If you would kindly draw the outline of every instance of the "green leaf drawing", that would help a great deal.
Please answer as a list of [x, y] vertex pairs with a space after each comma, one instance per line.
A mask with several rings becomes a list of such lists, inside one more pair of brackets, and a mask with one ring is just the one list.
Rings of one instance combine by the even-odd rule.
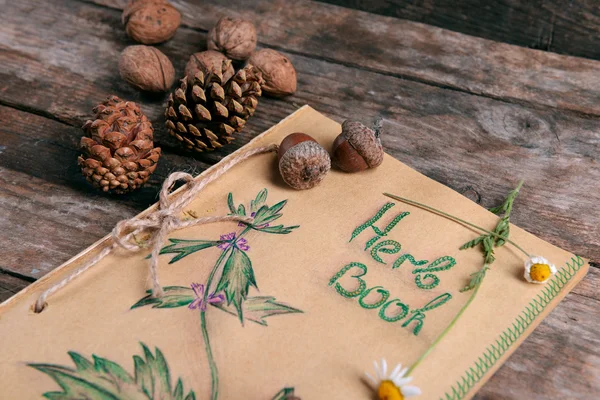
[[[258, 193], [255, 199], [250, 201], [250, 211], [254, 219], [253, 223], [249, 227], [260, 232], [278, 234], [288, 234], [294, 229], [298, 228], [299, 226], [284, 227], [282, 224], [275, 227], [270, 227], [267, 225], [278, 219], [283, 215], [280, 212], [287, 203], [287, 200], [282, 201], [270, 207], [265, 204], [268, 194], [268, 190], [265, 188]], [[244, 205], [240, 204], [236, 207], [234, 202], [232, 193], [229, 193], [227, 201], [230, 212], [230, 215], [235, 215], [246, 216], [246, 209]]]
[[195, 298], [195, 293], [190, 287], [176, 286], [163, 287], [165, 293], [163, 297], [159, 298], [152, 297], [152, 290], [146, 290], [147, 296], [141, 299], [130, 308], [132, 309], [150, 305], [154, 308], [175, 308], [189, 305]]
[[170, 260], [169, 265], [189, 255], [201, 250], [217, 246], [223, 242], [219, 241], [197, 240], [172, 239], [168, 239], [172, 244], [166, 246], [162, 248], [159, 254], [168, 254], [172, 253], [177, 254], [174, 258]]
[[279, 234], [288, 234], [292, 232], [292, 230], [297, 228], [300, 226], [290, 226], [286, 227], [282, 225], [278, 225], [276, 226], [272, 226], [259, 228], [253, 227], [252, 228], [256, 230], [264, 233]]
[[271, 207], [264, 205], [255, 213], [253, 225], [258, 226], [275, 221], [283, 215], [279, 213], [286, 204], [288, 200], [285, 200], [278, 203]]
[[152, 399], [173, 400], [195, 400], [195, 394], [191, 390], [185, 397], [182, 380], [178, 379], [176, 386], [172, 388], [168, 365], [161, 351], [157, 347], [154, 354], [142, 342], [143, 357], [137, 355], [133, 356], [135, 371], [133, 377], [116, 363], [101, 357], [92, 354], [92, 362], [74, 351], [68, 353], [76, 368], [50, 364], [30, 364], [28, 365], [48, 375], [61, 387], [62, 391], [47, 392], [42, 395], [51, 400], [73, 400], [77, 399], [96, 400], [148, 400]]
[[228, 206], [231, 214], [236, 214], [236, 209], [233, 200], [233, 196], [231, 192], [228, 195]]
[[[201, 250], [218, 246], [222, 251], [213, 266], [205, 282], [197, 287], [172, 286], [164, 288], [165, 294], [161, 299], [151, 297], [151, 291], [131, 307], [132, 309], [147, 306], [154, 308], [174, 308], [192, 305], [196, 308], [200, 308], [200, 325], [211, 376], [211, 400], [217, 400], [219, 389], [219, 373], [211, 347], [206, 314], [207, 304], [238, 317], [243, 326], [245, 319], [266, 326], [266, 318], [275, 315], [290, 313], [301, 313], [302, 311], [276, 301], [274, 297], [264, 296], [248, 297], [250, 286], [258, 287], [256, 281], [251, 260], [246, 252], [250, 249], [250, 245], [244, 236], [253, 231], [271, 234], [288, 234], [300, 226], [270, 225], [283, 216], [281, 212], [287, 203], [285, 199], [270, 207], [266, 204], [268, 193], [266, 188], [259, 192], [254, 199], [249, 202], [248, 208], [243, 204], [235, 204], [232, 192], [227, 195], [227, 205], [230, 215], [247, 216], [247, 211], [253, 219], [252, 224], [243, 223], [237, 224], [241, 229], [221, 235], [221, 240], [195, 240], [169, 239], [170, 244], [161, 249], [160, 254], [175, 254], [170, 264]], [[143, 359], [138, 356], [135, 360], [136, 366], [136, 381], [150, 382], [154, 379], [142, 365]], [[182, 387], [179, 381], [173, 392], [176, 399], [184, 400]], [[293, 399], [293, 389], [285, 388], [284, 396], [276, 399]], [[95, 397], [90, 396], [77, 398], [112, 399], [112, 397]], [[147, 395], [146, 400], [157, 398]]]
[[[271, 296], [248, 296], [242, 305], [244, 318], [263, 326], [267, 326], [267, 323], [264, 319], [270, 316], [293, 313], [302, 313], [303, 311], [289, 306], [283, 303], [277, 302], [275, 298]], [[223, 302], [211, 305], [233, 315], [238, 315], [237, 309]]]
[[267, 198], [268, 192], [266, 188], [262, 189], [257, 195], [255, 200], [251, 200], [251, 212], [256, 212], [265, 202]]
[[274, 400], [287, 400], [296, 399], [296, 398], [294, 394], [295, 389], [292, 387], [286, 387], [282, 389], [271, 399]]
[[231, 249], [224, 266], [221, 278], [215, 291], [217, 293], [224, 291], [226, 299], [228, 305], [233, 304], [237, 310], [240, 321], [243, 323], [243, 317], [242, 302], [246, 299], [250, 285], [257, 287], [252, 267], [252, 263], [247, 254], [235, 245], [230, 248]]

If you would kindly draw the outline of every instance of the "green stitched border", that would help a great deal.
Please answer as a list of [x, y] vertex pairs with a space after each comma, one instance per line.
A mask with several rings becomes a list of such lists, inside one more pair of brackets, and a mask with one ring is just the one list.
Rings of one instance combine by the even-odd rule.
[[451, 389], [451, 391], [445, 393], [445, 398], [440, 398], [440, 400], [459, 400], [464, 398], [467, 394], [483, 377], [518, 339], [523, 334], [536, 318], [556, 296], [564, 287], [567, 283], [580, 269], [584, 264], [584, 260], [578, 256], [571, 259], [572, 264], [567, 262], [565, 267], [561, 268], [557, 273], [554, 278], [547, 282], [541, 294], [537, 295], [517, 318], [509, 328], [502, 333], [496, 343], [489, 346], [483, 354], [475, 363], [474, 366], [465, 371], [463, 377], [459, 379]]

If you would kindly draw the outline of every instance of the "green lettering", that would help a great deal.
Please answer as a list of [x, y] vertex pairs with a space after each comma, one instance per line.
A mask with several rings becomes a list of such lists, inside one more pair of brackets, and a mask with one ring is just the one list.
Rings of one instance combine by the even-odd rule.
[[[377, 253], [379, 252], [387, 254], [395, 254], [401, 251], [401, 244], [393, 240], [385, 240], [380, 242], [372, 248], [370, 253], [374, 260], [383, 264], [387, 264], [383, 260]], [[385, 246], [391, 246], [387, 248]]]
[[410, 214], [409, 212], [403, 212], [395, 217], [383, 230], [374, 225], [387, 211], [395, 205], [395, 203], [388, 202], [370, 219], [355, 229], [352, 233], [351, 237], [350, 242], [361, 233], [369, 227], [371, 227], [376, 234], [376, 236], [372, 238], [366, 243], [365, 250], [366, 250], [376, 242], [380, 238], [387, 235], [403, 218]]
[[[440, 280], [437, 276], [430, 272], [437, 272], [447, 270], [453, 267], [456, 263], [455, 258], [448, 256], [444, 256], [435, 260], [425, 268], [417, 268], [411, 272], [418, 275], [415, 278], [415, 283], [418, 287], [422, 289], [429, 290], [435, 288], [439, 284]], [[430, 283], [424, 283], [423, 280], [426, 279], [431, 279]], [[424, 276], [418, 274], [428, 272]]]
[[[435, 260], [425, 268], [419, 268], [412, 271], [413, 274], [416, 274], [426, 272], [435, 272], [444, 271], [449, 269], [453, 267], [456, 263], [455, 259], [450, 256], [444, 256]], [[444, 265], [438, 266], [438, 265], [445, 263]]]
[[[404, 318], [408, 314], [409, 308], [406, 304], [402, 303], [399, 299], [393, 299], [385, 304], [380, 310], [379, 313], [380, 318], [388, 322], [395, 322], [400, 320]], [[387, 308], [392, 305], [397, 305], [400, 311], [395, 315], [391, 317], [386, 316], [385, 313]]]
[[[380, 306], [386, 302], [390, 295], [389, 291], [385, 290], [382, 286], [376, 286], [366, 290], [361, 294], [359, 299], [359, 303], [363, 308], [367, 309], [371, 309], [376, 308]], [[381, 294], [381, 298], [377, 302], [370, 304], [365, 303], [364, 300], [370, 293], [373, 289], [377, 289], [377, 293]]]
[[[337, 274], [332, 277], [329, 283], [329, 287], [335, 283], [335, 288], [337, 292], [343, 296], [348, 298], [352, 298], [358, 296], [366, 289], [366, 283], [363, 279], [359, 278], [363, 276], [367, 273], [367, 268], [364, 264], [356, 262], [351, 262], [340, 270]], [[349, 291], [344, 288], [336, 281], [342, 277], [346, 272], [355, 267], [361, 269], [361, 273], [355, 275], [351, 276], [359, 281], [359, 285], [354, 291]]]
[[[429, 290], [434, 288], [439, 284], [440, 280], [436, 275], [430, 274], [426, 274], [424, 275], [417, 275], [415, 278], [415, 284], [421, 289]], [[430, 283], [425, 283], [424, 284], [423, 279], [431, 279]]]
[[449, 301], [453, 296], [449, 293], [445, 293], [430, 301], [426, 305], [419, 309], [411, 311], [411, 316], [402, 325], [402, 327], [407, 327], [411, 322], [416, 321], [416, 325], [413, 329], [413, 333], [416, 337], [421, 330], [424, 323], [425, 316], [424, 312], [431, 310], [440, 306], [444, 304]]
[[426, 264], [429, 260], [422, 260], [416, 261], [414, 257], [410, 254], [404, 254], [396, 260], [393, 265], [392, 268], [393, 269], [399, 268], [403, 263], [407, 259], [412, 265], [419, 266]]
[[417, 323], [415, 327], [413, 329], [413, 333], [416, 337], [417, 336], [421, 330], [423, 325], [423, 321], [426, 315], [419, 310], [415, 310], [411, 312], [411, 314], [410, 318], [405, 321], [402, 325], [402, 327], [407, 327], [412, 321], [416, 321]]

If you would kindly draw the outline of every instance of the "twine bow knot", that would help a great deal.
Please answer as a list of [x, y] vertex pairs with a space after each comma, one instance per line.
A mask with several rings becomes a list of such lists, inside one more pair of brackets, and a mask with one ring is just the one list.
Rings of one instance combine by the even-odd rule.
[[[163, 184], [159, 197], [159, 201], [157, 209], [130, 219], [121, 221], [114, 228], [111, 235], [113, 242], [94, 257], [70, 275], [40, 294], [33, 307], [34, 312], [39, 313], [45, 308], [47, 297], [64, 287], [114, 250], [117, 246], [132, 252], [140, 251], [150, 245], [152, 249], [149, 267], [150, 276], [152, 283], [152, 296], [157, 297], [162, 297], [164, 292], [158, 278], [158, 257], [162, 246], [168, 234], [174, 231], [197, 225], [219, 222], [233, 221], [250, 224], [255, 219], [238, 215], [212, 216], [190, 219], [181, 219], [184, 208], [190, 204], [205, 186], [217, 179], [235, 165], [254, 155], [273, 152], [277, 152], [278, 146], [273, 144], [267, 146], [255, 148], [239, 155], [233, 155], [221, 161], [212, 173], [203, 179], [196, 181], [190, 173], [178, 172], [170, 174]], [[172, 188], [179, 181], [185, 181], [185, 186], [178, 196], [170, 196]], [[150, 233], [150, 238], [144, 243], [131, 241], [135, 236], [143, 232]]]

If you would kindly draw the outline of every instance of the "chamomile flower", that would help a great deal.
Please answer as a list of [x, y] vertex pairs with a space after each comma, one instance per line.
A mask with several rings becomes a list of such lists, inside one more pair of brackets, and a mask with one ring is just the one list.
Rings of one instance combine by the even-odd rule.
[[374, 388], [377, 392], [377, 400], [403, 400], [408, 397], [419, 395], [421, 394], [421, 390], [415, 386], [408, 386], [407, 384], [412, 381], [413, 377], [404, 377], [409, 368], [402, 369], [401, 364], [398, 364], [388, 376], [387, 362], [382, 358], [380, 367], [376, 361], [374, 362], [375, 372], [375, 378], [368, 373], [366, 375], [372, 383]]
[[553, 275], [557, 273], [557, 268], [546, 259], [542, 257], [538, 256], [533, 256], [525, 262], [524, 276], [527, 281], [531, 283], [536, 283], [540, 284], [544, 283]]

